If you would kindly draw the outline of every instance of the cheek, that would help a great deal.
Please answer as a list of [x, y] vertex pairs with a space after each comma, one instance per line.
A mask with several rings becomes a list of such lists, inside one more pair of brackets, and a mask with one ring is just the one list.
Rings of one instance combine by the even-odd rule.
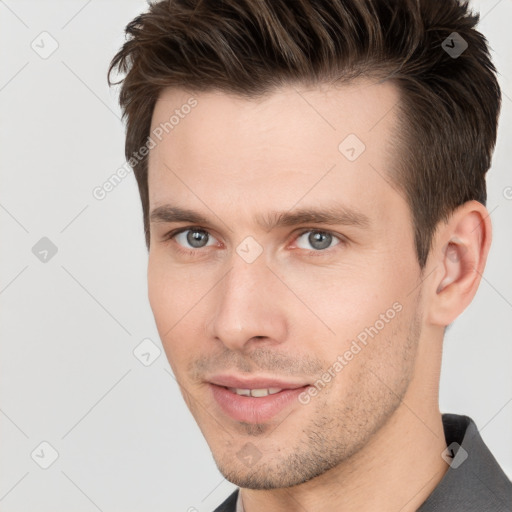
[[163, 251], [156, 250], [150, 253], [148, 264], [148, 298], [157, 323], [166, 332], [188, 317], [188, 313], [195, 314], [195, 305], [199, 303], [211, 286], [205, 276], [198, 273], [197, 267], [193, 265], [187, 266], [179, 266], [170, 262]]
[[367, 271], [353, 268], [350, 272], [323, 272], [297, 282], [297, 295], [305, 297], [318, 317], [306, 324], [304, 314], [299, 322], [310, 335], [301, 337], [310, 352], [318, 355], [326, 363], [325, 381], [335, 374], [333, 390], [349, 388], [357, 381], [361, 387], [365, 382], [372, 388], [384, 385], [373, 373], [392, 384], [402, 379], [401, 373], [410, 365], [409, 356], [411, 352], [409, 326], [413, 323], [415, 311], [414, 294], [410, 294], [412, 279], [406, 275], [398, 275], [375, 268]]
[[295, 268], [283, 269], [281, 273], [282, 279], [297, 298], [295, 302], [298, 315], [294, 318], [305, 328], [315, 332], [316, 336], [322, 336], [338, 340], [332, 348], [340, 349], [349, 337], [354, 337], [380, 320], [380, 316], [390, 310], [389, 317], [394, 317], [393, 303], [403, 301], [405, 285], [399, 276], [392, 276], [390, 272], [373, 264], [363, 262], [351, 265], [324, 267]]
[[194, 341], [200, 339], [194, 329], [197, 325], [197, 305], [201, 291], [197, 289], [197, 284], [187, 272], [182, 270], [178, 271], [165, 262], [163, 258], [150, 253], [148, 268], [148, 297], [160, 338], [170, 364], [175, 374], [177, 369], [181, 368], [182, 362], [191, 351], [191, 345]]
[[323, 414], [330, 408], [346, 411], [336, 415], [341, 417], [345, 414], [354, 421], [362, 421], [361, 428], [366, 428], [364, 418], [375, 417], [395, 406], [397, 398], [404, 395], [414, 372], [415, 360], [420, 331], [415, 320], [416, 310], [411, 302], [400, 306], [388, 313], [387, 320], [369, 321], [364, 329], [354, 329], [354, 335], [350, 336], [347, 329], [347, 336], [329, 356], [324, 358], [327, 362], [326, 372], [319, 378], [326, 383], [325, 389], [319, 392], [319, 399], [316, 403], [316, 411]]
[[172, 325], [172, 311], [174, 311], [173, 302], [176, 298], [171, 291], [171, 284], [169, 277], [165, 271], [165, 267], [158, 257], [155, 256], [153, 252], [150, 252], [148, 264], [148, 298], [161, 338], [166, 326], [168, 330]]

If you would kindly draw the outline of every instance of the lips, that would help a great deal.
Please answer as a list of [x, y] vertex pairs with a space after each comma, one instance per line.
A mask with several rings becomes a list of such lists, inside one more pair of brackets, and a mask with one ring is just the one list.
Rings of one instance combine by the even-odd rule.
[[223, 375], [209, 378], [209, 385], [213, 398], [221, 413], [228, 416], [237, 421], [249, 423], [262, 423], [270, 420], [285, 410], [299, 405], [298, 397], [309, 385], [302, 382], [294, 382], [271, 378], [254, 378], [246, 379], [228, 375]]

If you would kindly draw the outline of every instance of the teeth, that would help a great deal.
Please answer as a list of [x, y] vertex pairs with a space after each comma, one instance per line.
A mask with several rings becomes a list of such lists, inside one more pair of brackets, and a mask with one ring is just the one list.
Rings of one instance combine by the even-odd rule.
[[232, 392], [241, 396], [263, 397], [268, 395], [275, 394], [282, 391], [282, 388], [254, 389], [247, 389], [231, 388], [227, 388]]
[[251, 390], [249, 389], [245, 389], [227, 388], [231, 391], [239, 395], [244, 396], [251, 396]]
[[270, 394], [268, 389], [255, 389], [251, 390], [251, 396], [254, 397], [262, 397], [266, 396]]

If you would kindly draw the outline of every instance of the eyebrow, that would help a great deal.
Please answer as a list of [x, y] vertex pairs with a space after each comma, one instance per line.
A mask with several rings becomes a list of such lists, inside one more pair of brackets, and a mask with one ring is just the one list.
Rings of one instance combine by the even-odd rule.
[[[362, 228], [367, 228], [371, 225], [370, 218], [361, 212], [338, 205], [337, 206], [318, 209], [309, 207], [309, 208], [296, 209], [293, 211], [272, 211], [266, 215], [257, 215], [255, 219], [258, 225], [264, 230], [269, 231], [277, 227], [288, 227], [306, 223], [336, 225], [350, 225]], [[157, 223], [189, 222], [193, 224], [207, 225], [211, 222], [203, 215], [193, 210], [167, 204], [159, 206], [152, 210], [150, 217], [150, 223]]]

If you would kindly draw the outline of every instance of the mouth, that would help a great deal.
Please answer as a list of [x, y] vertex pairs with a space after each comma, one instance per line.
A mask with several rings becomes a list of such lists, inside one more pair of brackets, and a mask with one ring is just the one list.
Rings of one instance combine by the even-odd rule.
[[[239, 422], [252, 423], [261, 423], [269, 421], [279, 415], [300, 405], [298, 396], [308, 388], [309, 384], [279, 382], [279, 386], [276, 381], [269, 382], [268, 379], [264, 382], [260, 380], [259, 383], [249, 385], [248, 381], [242, 382], [230, 377], [213, 379], [208, 384], [213, 400], [221, 414]], [[233, 380], [237, 380], [236, 385], [225, 385], [234, 384]]]

